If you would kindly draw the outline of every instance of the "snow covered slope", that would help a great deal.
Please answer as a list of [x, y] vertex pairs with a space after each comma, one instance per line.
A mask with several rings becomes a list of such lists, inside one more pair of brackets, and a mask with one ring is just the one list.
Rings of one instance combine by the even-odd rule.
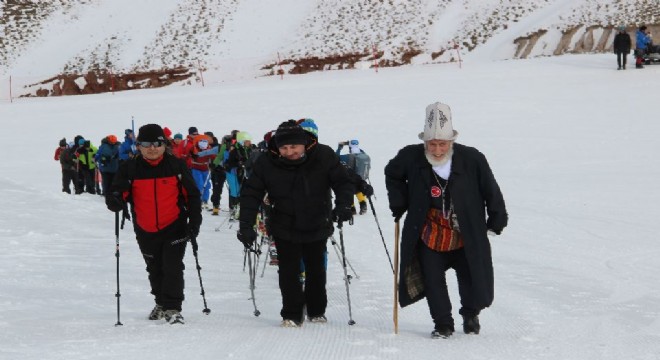
[[137, 72], [169, 68], [201, 68], [218, 71], [221, 80], [276, 73], [275, 64], [284, 63], [286, 71], [297, 73], [315, 70], [371, 66], [375, 56], [380, 66], [454, 61], [459, 57], [453, 49], [456, 43], [468, 58], [472, 52], [481, 59], [504, 59], [575, 52], [606, 51], [610, 47], [612, 26], [624, 24], [632, 28], [643, 23], [654, 26], [660, 24], [660, 8], [655, 0], [358, 0], [292, 0], [270, 1], [243, 0], [90, 0], [24, 1], [5, 0], [0, 5], [0, 77], [30, 78], [34, 82], [64, 73], [82, 74], [91, 71]]
[[[0, 102], [2, 156], [0, 170], [0, 359], [43, 360], [79, 359], [204, 360], [233, 359], [445, 359], [650, 360], [660, 354], [660, 278], [658, 274], [660, 198], [656, 183], [660, 172], [657, 112], [654, 92], [634, 89], [655, 89], [660, 67], [618, 71], [612, 54], [566, 56], [483, 63], [468, 61], [462, 69], [453, 64], [390, 68], [379, 71], [335, 71], [284, 77], [269, 77], [196, 87], [176, 87], [75, 97], [19, 99], [12, 104]], [[154, 121], [182, 133], [191, 125], [220, 136], [234, 129], [246, 130], [256, 139], [288, 118], [313, 117], [318, 124], [320, 141], [333, 146], [343, 140], [356, 137], [372, 159], [371, 181], [375, 189], [374, 206], [389, 249], [393, 254], [393, 225], [384, 184], [383, 168], [402, 146], [419, 142], [416, 135], [423, 130], [425, 105], [440, 100], [451, 105], [460, 143], [479, 148], [486, 156], [503, 191], [511, 221], [501, 236], [492, 237], [495, 283], [495, 303], [481, 314], [482, 333], [476, 337], [459, 333], [447, 340], [430, 340], [432, 324], [425, 301], [399, 310], [399, 336], [392, 332], [392, 274], [372, 212], [356, 218], [355, 224], [344, 228], [346, 253], [358, 275], [349, 288], [355, 326], [348, 326], [348, 306], [342, 268], [333, 249], [329, 249], [327, 325], [306, 324], [300, 329], [279, 328], [280, 299], [275, 268], [268, 266], [256, 283], [256, 302], [262, 316], [254, 317], [247, 272], [243, 272], [243, 251], [224, 215], [216, 217], [205, 214], [199, 238], [201, 271], [211, 314], [204, 315], [193, 253], [186, 254], [186, 300], [182, 307], [187, 323], [180, 327], [145, 320], [153, 304], [144, 265], [129, 222], [120, 233], [121, 327], [116, 327], [114, 218], [99, 196], [61, 194], [59, 163], [51, 159], [60, 138], [81, 134], [96, 144], [107, 134], [122, 134], [134, 115], [137, 127]], [[447, 274], [456, 320], [459, 304], [453, 271]], [[226, 196], [220, 204], [227, 209]]]

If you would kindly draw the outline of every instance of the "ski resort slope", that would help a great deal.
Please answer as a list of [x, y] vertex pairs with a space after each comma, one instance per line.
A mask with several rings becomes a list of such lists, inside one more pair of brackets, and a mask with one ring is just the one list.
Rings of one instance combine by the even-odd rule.
[[[578, 360], [653, 359], [660, 353], [658, 207], [657, 179], [660, 173], [657, 113], [653, 91], [660, 67], [616, 72], [613, 55], [582, 55], [512, 61], [435, 65], [359, 71], [333, 71], [297, 76], [273, 77], [219, 84], [60, 98], [15, 99], [14, 103], [0, 102], [1, 142], [5, 147], [0, 164], [0, 306], [0, 359], [44, 360], [69, 359], [433, 359], [573, 359]], [[476, 147], [486, 155], [507, 201], [510, 223], [501, 236], [491, 238], [495, 276], [495, 302], [481, 313], [482, 332], [477, 336], [462, 334], [454, 272], [447, 272], [458, 332], [448, 340], [430, 340], [432, 324], [425, 300], [399, 311], [399, 335], [394, 335], [392, 320], [393, 285], [391, 269], [371, 210], [343, 230], [346, 254], [356, 273], [350, 285], [350, 302], [355, 325], [350, 326], [343, 270], [333, 247], [329, 247], [327, 325], [305, 323], [302, 329], [279, 328], [280, 299], [276, 267], [260, 265], [256, 282], [256, 303], [261, 315], [254, 317], [241, 246], [224, 214], [214, 218], [205, 213], [199, 240], [199, 263], [210, 314], [205, 315], [193, 253], [186, 254], [186, 300], [182, 306], [186, 324], [178, 327], [145, 320], [153, 305], [144, 266], [129, 222], [119, 235], [121, 326], [116, 326], [117, 314], [114, 218], [99, 196], [61, 194], [59, 164], [51, 159], [60, 138], [81, 134], [97, 145], [106, 134], [121, 134], [134, 116], [136, 127], [154, 121], [183, 133], [190, 125], [220, 135], [235, 129], [249, 131], [256, 140], [288, 118], [312, 117], [318, 122], [320, 141], [334, 147], [338, 142], [356, 137], [372, 159], [371, 181], [375, 189], [374, 206], [390, 254], [394, 254], [394, 227], [389, 211], [382, 169], [403, 145], [418, 143], [417, 135], [423, 128], [425, 106], [439, 100], [451, 105], [459, 143]]]

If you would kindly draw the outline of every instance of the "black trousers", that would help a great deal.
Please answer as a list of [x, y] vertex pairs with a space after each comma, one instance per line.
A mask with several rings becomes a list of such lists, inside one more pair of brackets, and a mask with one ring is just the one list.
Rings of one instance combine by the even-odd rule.
[[616, 53], [617, 57], [617, 63], [619, 68], [625, 68], [626, 65], [628, 52], [617, 51]]
[[77, 188], [77, 175], [75, 170], [71, 169], [63, 169], [62, 172], [62, 190], [70, 194], [71, 192], [70, 184], [72, 184], [73, 182], [74, 188], [74, 192]]
[[[283, 319], [289, 319], [299, 322], [303, 321], [303, 307], [305, 306], [309, 317], [324, 315], [327, 305], [326, 280], [325, 257], [327, 240], [318, 241], [309, 243], [295, 243], [275, 238], [278, 255], [279, 267], [279, 284], [282, 297], [282, 309], [280, 313]], [[304, 290], [299, 278], [301, 261], [305, 257], [305, 282]]]
[[[155, 297], [155, 302], [160, 305], [166, 310], [176, 310], [181, 311], [181, 306], [184, 299], [184, 272], [185, 266], [183, 260], [185, 253], [187, 241], [183, 240], [163, 240], [163, 237], [157, 237], [145, 236], [138, 238], [138, 243], [146, 264], [146, 268], [151, 287], [151, 292]], [[184, 237], [182, 233], [181, 238]]]
[[95, 171], [96, 170], [83, 167], [81, 170], [83, 178], [84, 186], [85, 191], [91, 194], [95, 194], [96, 193], [95, 176]]
[[430, 249], [420, 241], [419, 248], [419, 259], [421, 264], [424, 277], [424, 284], [425, 292], [430, 312], [436, 328], [445, 325], [454, 326], [454, 321], [452, 315], [452, 307], [448, 292], [446, 277], [446, 271], [451, 268], [455, 270], [458, 282], [459, 293], [461, 300], [461, 308], [459, 313], [464, 316], [469, 316], [478, 315], [480, 309], [476, 308], [471, 287], [472, 283], [470, 272], [464, 249], [457, 250], [446, 252], [439, 252]]
[[216, 168], [211, 171], [212, 193], [210, 199], [212, 204], [214, 208], [219, 208], [221, 197], [223, 191], [223, 187], [226, 179], [226, 175], [224, 169], [220, 168]]
[[116, 173], [110, 172], [103, 172], [101, 173], [102, 179], [102, 194], [104, 195], [108, 195], [109, 190], [114, 178], [115, 174]]

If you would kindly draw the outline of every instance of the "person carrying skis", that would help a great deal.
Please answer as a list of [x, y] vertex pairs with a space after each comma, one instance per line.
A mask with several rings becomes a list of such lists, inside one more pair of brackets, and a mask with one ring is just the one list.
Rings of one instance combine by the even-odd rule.
[[[292, 119], [280, 124], [271, 140], [270, 152], [259, 157], [241, 191], [240, 204], [240, 224], [237, 237], [247, 249], [251, 248], [257, 237], [255, 226], [257, 216], [266, 192], [272, 208], [267, 223], [268, 229], [277, 246], [280, 290], [282, 297], [282, 327], [298, 327], [302, 325], [305, 305], [310, 322], [326, 323], [325, 311], [327, 306], [326, 273], [324, 265], [327, 239], [334, 231], [333, 220], [342, 223], [352, 219], [350, 204], [353, 188], [345, 169], [332, 149], [326, 145], [319, 144]], [[304, 289], [298, 278], [301, 260], [304, 256], [306, 267], [306, 280]], [[331, 190], [335, 193], [335, 207], [332, 211]]]
[[[339, 142], [336, 152], [342, 162], [343, 162], [364, 180], [368, 181], [370, 166], [370, 157], [360, 148], [358, 139], [354, 139], [349, 141]], [[362, 215], [366, 213], [367, 209], [367, 201], [365, 194], [364, 194], [358, 190], [355, 194], [358, 200], [360, 209], [359, 214]], [[340, 155], [344, 146], [349, 146], [349, 154]], [[353, 207], [354, 215], [355, 213], [355, 208]]]
[[181, 313], [184, 296], [184, 258], [187, 241], [192, 241], [194, 246], [202, 222], [200, 193], [186, 164], [181, 160], [166, 152], [166, 139], [162, 128], [156, 124], [146, 124], [139, 129], [138, 144], [139, 155], [121, 165], [109, 193], [106, 197], [106, 206], [110, 211], [118, 212], [126, 209], [127, 203], [131, 204], [131, 214], [138, 244], [147, 266], [151, 288], [156, 303], [148, 318], [152, 320], [164, 319], [171, 324], [185, 322]]
[[404, 307], [426, 297], [435, 326], [432, 334], [432, 338], [448, 338], [455, 331], [445, 274], [450, 267], [456, 272], [461, 303], [460, 313], [463, 318], [463, 329], [466, 334], [479, 334], [480, 328], [478, 316], [481, 310], [491, 305], [494, 295], [494, 282], [490, 243], [487, 234], [488, 229], [499, 235], [507, 225], [508, 217], [503, 196], [484, 155], [474, 148], [455, 143], [458, 133], [453, 129], [451, 111], [448, 105], [438, 102], [427, 106], [424, 131], [418, 135], [423, 144], [405, 146], [384, 168], [390, 208], [397, 224], [404, 213], [408, 212], [403, 229], [399, 285], [399, 304]]

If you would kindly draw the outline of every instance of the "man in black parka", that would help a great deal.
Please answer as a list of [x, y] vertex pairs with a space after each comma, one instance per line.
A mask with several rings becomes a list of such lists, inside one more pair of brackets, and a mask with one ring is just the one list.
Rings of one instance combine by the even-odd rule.
[[[237, 236], [247, 249], [251, 247], [257, 236], [254, 228], [257, 214], [266, 194], [271, 207], [267, 223], [268, 230], [276, 244], [279, 263], [279, 282], [283, 304], [281, 312], [283, 327], [300, 327], [303, 321], [303, 309], [305, 305], [309, 320], [313, 322], [326, 322], [325, 311], [327, 306], [325, 256], [327, 239], [334, 233], [333, 220], [340, 222], [348, 221], [352, 218], [351, 205], [354, 187], [338, 157], [330, 147], [317, 143], [315, 138], [305, 131], [293, 119], [280, 125], [271, 140], [269, 151], [258, 158], [253, 167], [251, 174], [242, 186], [240, 201], [240, 226]], [[306, 276], [304, 289], [298, 278], [301, 260], [304, 256]], [[335, 209], [332, 211], [331, 190], [335, 193]]]
[[617, 29], [617, 33], [614, 38], [613, 43], [613, 48], [614, 52], [617, 56], [618, 70], [626, 69], [627, 56], [631, 50], [631, 39], [630, 35], [626, 31], [625, 26], [619, 26]]
[[452, 268], [456, 271], [461, 299], [461, 308], [459, 312], [463, 317], [464, 333], [478, 334], [480, 330], [478, 315], [480, 310], [491, 305], [494, 295], [494, 283], [490, 244], [487, 235], [488, 229], [499, 235], [507, 224], [508, 218], [502, 194], [484, 155], [474, 148], [454, 143], [458, 134], [453, 128], [450, 108], [441, 102], [428, 105], [424, 132], [418, 136], [424, 143], [405, 147], [386, 165], [385, 174], [390, 208], [397, 223], [404, 213], [408, 212], [403, 229], [399, 285], [399, 303], [404, 307], [426, 297], [435, 326], [432, 338], [447, 338], [454, 332], [454, 324], [445, 276], [446, 269]]

